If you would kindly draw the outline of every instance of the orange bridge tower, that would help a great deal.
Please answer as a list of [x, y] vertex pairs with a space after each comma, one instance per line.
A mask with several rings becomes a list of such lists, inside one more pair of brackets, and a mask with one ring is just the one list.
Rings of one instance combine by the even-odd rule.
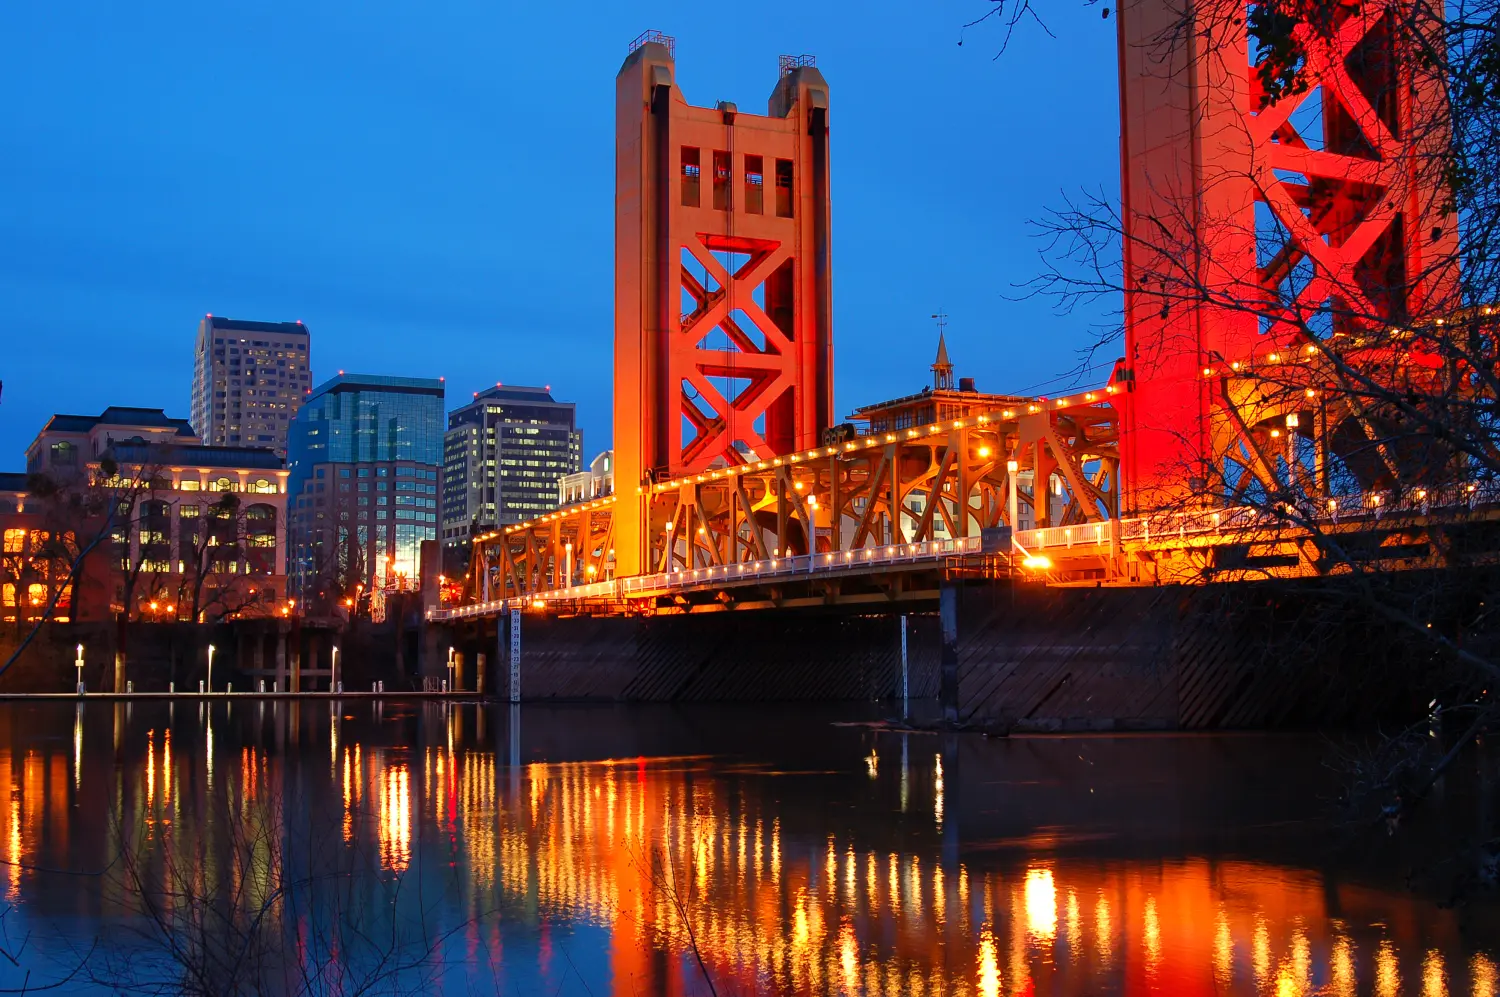
[[742, 113], [729, 101], [707, 108], [689, 104], [675, 84], [674, 41], [654, 31], [637, 39], [617, 76], [615, 304], [615, 572], [622, 577], [645, 569], [642, 487], [653, 479], [757, 460], [818, 445], [833, 415], [829, 185], [828, 85], [809, 57], [783, 57], [766, 116]]

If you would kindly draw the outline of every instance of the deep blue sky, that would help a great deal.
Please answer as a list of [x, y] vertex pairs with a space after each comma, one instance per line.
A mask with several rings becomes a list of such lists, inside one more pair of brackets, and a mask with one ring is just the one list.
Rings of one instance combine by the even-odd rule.
[[764, 111], [780, 53], [814, 53], [831, 89], [837, 407], [841, 416], [858, 404], [921, 388], [936, 340], [930, 313], [946, 308], [953, 361], [984, 390], [1021, 390], [1069, 369], [1088, 334], [1084, 317], [1056, 317], [1047, 302], [1006, 300], [1039, 266], [1026, 222], [1078, 186], [1118, 188], [1114, 22], [1080, 0], [1048, 4], [1055, 38], [1027, 29], [997, 61], [998, 29], [959, 30], [988, 0], [763, 5], [688, 3], [495, 4], [494, 0], [247, 0], [0, 3], [0, 470], [21, 469], [25, 447], [53, 411], [96, 413], [110, 403], [157, 407], [187, 417], [195, 324], [204, 312], [258, 320], [304, 320], [312, 330], [314, 382], [344, 370], [447, 377], [450, 408], [494, 381], [551, 384], [559, 397], [577, 401], [589, 454], [610, 439], [614, 76], [634, 35], [650, 27], [676, 34], [679, 85], [692, 103], [735, 100], [744, 111]]

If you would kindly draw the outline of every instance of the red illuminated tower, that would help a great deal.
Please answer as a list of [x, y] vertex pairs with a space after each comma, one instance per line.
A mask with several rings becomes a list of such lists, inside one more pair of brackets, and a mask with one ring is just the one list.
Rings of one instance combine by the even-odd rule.
[[1197, 21], [1184, 26], [1182, 6], [1157, 0], [1126, 0], [1119, 9], [1126, 335], [1121, 442], [1126, 514], [1171, 505], [1212, 487], [1215, 457], [1229, 433], [1221, 372], [1243, 361], [1303, 350], [1309, 325], [1317, 338], [1378, 335], [1383, 328], [1452, 304], [1456, 230], [1432, 166], [1445, 122], [1437, 79], [1417, 76], [1386, 6], [1350, 4], [1340, 9], [1329, 40], [1304, 27], [1298, 38], [1307, 51], [1306, 92], [1267, 104], [1251, 58], [1243, 1], [1210, 0], [1195, 7]]

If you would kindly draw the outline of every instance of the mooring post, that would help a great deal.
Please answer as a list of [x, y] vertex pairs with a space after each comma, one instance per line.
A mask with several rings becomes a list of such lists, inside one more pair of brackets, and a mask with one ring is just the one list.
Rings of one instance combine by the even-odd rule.
[[944, 721], [956, 724], [959, 718], [958, 703], [958, 646], [957, 587], [944, 581], [940, 588], [940, 615], [942, 636], [940, 684], [940, 699]]
[[509, 686], [510, 700], [511, 704], [518, 704], [521, 700], [521, 612], [519, 608], [512, 608], [510, 612], [509, 625], [509, 675], [510, 681]]
[[494, 660], [496, 665], [494, 671], [494, 687], [493, 691], [497, 696], [504, 695], [506, 691], [500, 685], [502, 673], [502, 666], [508, 663], [508, 630], [506, 617], [502, 615], [496, 615], [496, 639]]
[[900, 656], [901, 680], [902, 720], [909, 720], [909, 676], [908, 653], [908, 616], [904, 614], [900, 618]]
[[521, 767], [520, 711], [519, 704], [512, 704], [509, 708], [509, 714], [507, 727], [508, 743], [508, 757], [509, 781], [512, 798], [519, 798]]

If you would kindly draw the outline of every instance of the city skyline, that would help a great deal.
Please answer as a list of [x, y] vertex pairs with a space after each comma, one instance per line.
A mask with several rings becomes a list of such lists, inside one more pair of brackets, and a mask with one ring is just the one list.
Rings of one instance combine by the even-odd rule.
[[[688, 6], [611, 10], [564, 35], [559, 13], [529, 10], [503, 28], [477, 5], [453, 4], [418, 25], [377, 6], [361, 23], [363, 57], [338, 44], [344, 21], [318, 10], [271, 8], [264, 22], [161, 8], [144, 14], [130, 61], [101, 42], [114, 15], [101, 9], [100, 35], [79, 37], [26, 11], [7, 11], [0, 23], [37, 43], [4, 69], [15, 91], [34, 96], [6, 137], [0, 175], [31, 195], [0, 218], [0, 298], [21, 344], [4, 371], [0, 448], [18, 456], [47, 414], [129, 404], [186, 412], [194, 324], [206, 312], [305, 324], [318, 332], [310, 367], [320, 380], [340, 367], [449, 377], [456, 397], [485, 383], [549, 383], [575, 401], [590, 454], [611, 446], [612, 81], [630, 39], [647, 26], [677, 35], [684, 93], [699, 104], [722, 98], [759, 110], [774, 85], [779, 53], [814, 53], [836, 96], [833, 174], [836, 410], [920, 386], [935, 334], [927, 315], [945, 309], [954, 361], [985, 390], [1018, 390], [1055, 376], [1074, 359], [1056, 341], [1086, 343], [1090, 318], [1054, 319], [1046, 302], [1006, 300], [1038, 267], [1025, 223], [1067, 188], [1117, 184], [1113, 27], [1091, 9], [1059, 10], [1052, 25], [1071, 53], [1098, 48], [1079, 75], [1059, 79], [1058, 100], [1074, 103], [1099, 127], [1066, 124], [1069, 141], [1089, 146], [1065, 162], [1014, 154], [1017, 133], [1042, 144], [1061, 140], [1064, 123], [1049, 110], [1004, 99], [1058, 59], [1064, 45], [1038, 30], [996, 62], [999, 32], [960, 26], [973, 15], [960, 5], [923, 11], [871, 8], [859, 22], [822, 10], [797, 25], [735, 25], [733, 52], [718, 43], [728, 22]], [[569, 38], [551, 56], [560, 85], [545, 108], [535, 106], [483, 59], [448, 58], [446, 46], [518, 36]], [[233, 81], [211, 73], [188, 95], [164, 69], [168, 51], [209, 46], [303, 68], [282, 80]], [[71, 121], [109, 154], [85, 155], [55, 121]], [[381, 66], [393, 59], [410, 69], [392, 92]], [[921, 119], [922, 125], [892, 142], [889, 121]], [[956, 158], [986, 163], [982, 176], [952, 171]], [[423, 341], [423, 370], [409, 369], [409, 341]], [[921, 92], [900, 82], [918, 66], [927, 86]], [[893, 273], [885, 260], [903, 245], [901, 264]], [[109, 349], [115, 335], [139, 348]]]

